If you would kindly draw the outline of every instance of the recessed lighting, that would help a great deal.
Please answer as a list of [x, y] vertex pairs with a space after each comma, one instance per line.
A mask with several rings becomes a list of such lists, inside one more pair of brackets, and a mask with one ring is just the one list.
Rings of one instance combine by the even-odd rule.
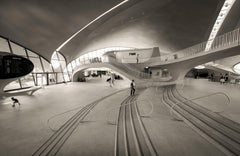
[[206, 67], [202, 65], [199, 65], [193, 68], [198, 69], [204, 69]]
[[206, 46], [205, 51], [208, 51], [210, 49], [213, 42], [212, 42], [215, 38], [221, 26], [229, 11], [233, 5], [236, 0], [225, 0], [225, 3], [224, 3], [220, 12], [216, 20], [213, 29], [212, 27], [212, 31], [209, 36], [208, 42]]

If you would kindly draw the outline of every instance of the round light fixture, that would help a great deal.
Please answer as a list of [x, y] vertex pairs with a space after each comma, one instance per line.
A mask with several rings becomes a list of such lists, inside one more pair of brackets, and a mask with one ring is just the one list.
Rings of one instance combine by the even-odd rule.
[[193, 68], [198, 69], [204, 69], [206, 67], [202, 65], [199, 65]]

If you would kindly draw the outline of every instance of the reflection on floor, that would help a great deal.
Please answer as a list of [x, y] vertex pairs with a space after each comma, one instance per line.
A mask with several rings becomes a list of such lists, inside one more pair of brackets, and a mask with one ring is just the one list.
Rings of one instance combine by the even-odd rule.
[[184, 87], [180, 86], [178, 88], [179, 92], [190, 99], [192, 99], [198, 97], [212, 94], [217, 93], [223, 93], [227, 95], [230, 99], [230, 103], [228, 105], [227, 99], [224, 95], [220, 94], [216, 94], [205, 98], [202, 98], [198, 100], [193, 101], [211, 110], [216, 111], [223, 111], [221, 114], [228, 118], [237, 122], [240, 123], [240, 103], [239, 96], [240, 88], [238, 85], [234, 84], [224, 84], [222, 85], [218, 82], [211, 82], [206, 79], [186, 79], [184, 85]]
[[[95, 78], [87, 82], [62, 84], [59, 85], [46, 87], [38, 92], [33, 96], [21, 96], [17, 97], [20, 101], [22, 105], [19, 107], [12, 108], [10, 99], [8, 98], [1, 101], [0, 110], [0, 155], [7, 156], [31, 155], [55, 132], [51, 130], [56, 130], [84, 106], [103, 97], [121, 89], [129, 87], [129, 81], [120, 80], [116, 81], [114, 86], [111, 88], [104, 78]], [[185, 123], [174, 120], [170, 113], [168, 108], [161, 101], [163, 90], [162, 88], [156, 88], [152, 87], [144, 90], [136, 100], [143, 123], [154, 147], [158, 155], [175, 156], [193, 156], [213, 155], [220, 156], [224, 154], [189, 127]], [[94, 155], [98, 156], [101, 155], [114, 155], [115, 145], [115, 134], [117, 117], [120, 106], [123, 100], [129, 96], [129, 89], [115, 94], [101, 101], [91, 110], [66, 141], [56, 155]], [[190, 91], [195, 89], [203, 95], [203, 89], [197, 87], [199, 81], [188, 81], [181, 92], [187, 95]], [[153, 105], [153, 111], [150, 115], [148, 114], [151, 110]], [[235, 110], [236, 112], [230, 111], [232, 114], [239, 113]], [[136, 94], [140, 94], [137, 89]], [[205, 81], [201, 83], [209, 83]]]

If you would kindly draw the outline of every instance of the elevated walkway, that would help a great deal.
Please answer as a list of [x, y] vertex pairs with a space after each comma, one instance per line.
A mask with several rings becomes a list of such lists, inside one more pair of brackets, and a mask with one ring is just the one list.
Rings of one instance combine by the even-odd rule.
[[176, 80], [182, 81], [187, 72], [194, 67], [208, 62], [236, 55], [239, 55], [240, 47], [240, 28], [239, 28], [232, 31], [222, 35], [215, 38], [211, 45], [210, 49], [206, 49], [206, 47], [209, 41], [201, 43], [196, 45], [171, 54], [154, 58], [150, 59], [149, 62], [149, 66], [153, 69], [168, 69], [168, 70], [173, 78], [172, 81], [178, 81]]
[[[155, 66], [172, 64], [182, 62], [193, 59], [193, 58], [197, 58], [200, 60], [204, 59], [205, 57], [209, 57], [209, 60], [215, 60], [236, 55], [239, 55], [240, 35], [240, 28], [239, 28], [229, 32], [217, 37], [212, 41], [206, 41], [190, 47], [167, 55], [165, 55], [158, 57], [153, 58], [149, 60], [150, 64], [149, 66]], [[210, 43], [208, 42], [211, 42], [210, 48], [206, 48]]]
[[113, 56], [105, 55], [103, 60], [94, 62], [87, 62], [83, 63], [75, 68], [74, 67], [73, 75], [73, 79], [77, 73], [82, 71], [88, 68], [104, 67], [112, 69], [128, 78], [129, 80], [133, 79], [138, 83], [144, 83], [163, 82], [167, 82], [171, 80], [171, 77], [167, 77], [151, 78], [151, 75], [147, 73], [142, 72], [137, 68], [133, 66], [130, 65], [132, 64], [125, 64], [117, 62], [117, 61]]
[[[96, 67], [98, 66], [111, 68], [117, 71], [130, 79], [136, 79], [137, 81], [146, 82], [148, 81], [153, 82], [165, 82], [182, 83], [183, 80], [186, 73], [194, 67], [208, 62], [236, 55], [239, 55], [240, 47], [240, 28], [237, 29], [217, 37], [212, 41], [207, 41], [168, 55], [165, 55], [157, 57], [153, 57], [147, 60], [146, 62], [137, 64], [131, 63], [120, 63], [112, 53], [106, 54], [101, 59], [97, 58], [98, 61], [94, 62], [88, 60], [79, 63], [82, 64], [75, 69], [74, 68], [74, 73], [80, 70], [86, 69], [88, 67]], [[143, 67], [150, 67], [152, 71], [156, 71], [156, 73], [160, 72], [166, 69], [170, 74], [170, 76], [164, 77], [158, 76], [154, 78], [149, 74], [141, 71], [145, 68]], [[97, 62], [97, 66], [92, 64], [96, 64]], [[210, 47], [208, 49], [205, 47]]]

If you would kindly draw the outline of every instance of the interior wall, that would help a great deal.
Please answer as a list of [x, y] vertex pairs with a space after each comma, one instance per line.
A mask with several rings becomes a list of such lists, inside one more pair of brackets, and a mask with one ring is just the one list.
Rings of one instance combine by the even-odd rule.
[[125, 51], [115, 52], [117, 60], [122, 63], [142, 63], [148, 61], [151, 57], [153, 53], [153, 49], [144, 49], [146, 50], [142, 49], [144, 50], [137, 50]]

